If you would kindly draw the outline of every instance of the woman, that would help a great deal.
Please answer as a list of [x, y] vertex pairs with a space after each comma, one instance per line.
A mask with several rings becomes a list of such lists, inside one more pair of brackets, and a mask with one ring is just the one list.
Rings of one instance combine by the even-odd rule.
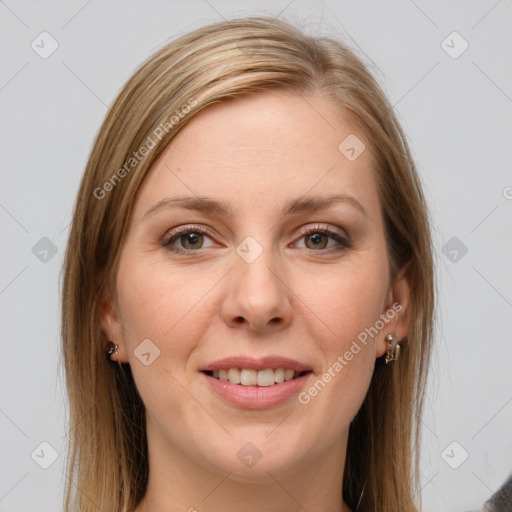
[[99, 132], [79, 189], [64, 266], [62, 332], [71, 426], [65, 510], [167, 511], [228, 510], [416, 511], [420, 508], [418, 467], [419, 427], [432, 340], [435, 293], [429, 216], [418, 176], [404, 135], [382, 91], [360, 60], [346, 46], [330, 38], [310, 37], [279, 19], [252, 17], [211, 24], [167, 44], [139, 68], [121, 91]]

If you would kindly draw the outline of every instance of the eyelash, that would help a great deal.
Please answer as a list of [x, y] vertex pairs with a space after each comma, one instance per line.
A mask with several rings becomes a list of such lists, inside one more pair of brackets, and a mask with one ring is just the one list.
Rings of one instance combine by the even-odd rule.
[[[192, 225], [185, 228], [180, 228], [178, 233], [174, 230], [168, 233], [163, 240], [162, 245], [166, 250], [179, 254], [188, 255], [192, 253], [201, 251], [202, 248], [198, 249], [183, 249], [172, 245], [173, 242], [180, 237], [188, 234], [195, 233], [206, 235], [213, 239], [215, 236], [211, 229]], [[299, 240], [306, 236], [314, 234], [322, 234], [336, 241], [340, 245], [337, 247], [332, 247], [328, 249], [305, 249], [314, 253], [331, 253], [344, 250], [352, 247], [349, 239], [336, 232], [316, 224], [315, 226], [301, 229]]]

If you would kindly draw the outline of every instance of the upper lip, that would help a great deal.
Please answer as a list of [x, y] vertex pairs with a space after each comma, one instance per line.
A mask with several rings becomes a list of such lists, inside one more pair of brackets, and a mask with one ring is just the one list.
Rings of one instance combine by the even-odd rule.
[[281, 368], [286, 369], [291, 369], [297, 372], [310, 371], [312, 367], [291, 359], [278, 356], [268, 356], [257, 359], [247, 356], [235, 356], [218, 360], [201, 368], [201, 371], [211, 371], [231, 368], [260, 370]]

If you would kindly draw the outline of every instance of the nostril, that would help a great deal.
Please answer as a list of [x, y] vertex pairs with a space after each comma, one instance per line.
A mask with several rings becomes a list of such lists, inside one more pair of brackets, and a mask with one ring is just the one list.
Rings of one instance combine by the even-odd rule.
[[236, 317], [235, 321], [238, 323], [243, 323], [244, 319], [243, 317], [239, 316], [240, 317]]

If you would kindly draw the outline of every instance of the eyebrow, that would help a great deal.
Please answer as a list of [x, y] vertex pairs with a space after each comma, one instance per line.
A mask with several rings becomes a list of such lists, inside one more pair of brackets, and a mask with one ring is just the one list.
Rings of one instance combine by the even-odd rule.
[[[182, 208], [186, 209], [206, 212], [228, 217], [233, 216], [233, 209], [227, 203], [205, 196], [178, 196], [170, 198], [164, 198], [149, 208], [144, 214], [141, 220], [152, 215], [159, 210], [164, 209]], [[361, 203], [353, 196], [346, 194], [338, 194], [324, 197], [322, 196], [311, 196], [290, 200], [286, 202], [281, 212], [282, 216], [290, 214], [325, 209], [337, 203], [345, 203], [350, 204], [366, 216], [369, 216]]]

